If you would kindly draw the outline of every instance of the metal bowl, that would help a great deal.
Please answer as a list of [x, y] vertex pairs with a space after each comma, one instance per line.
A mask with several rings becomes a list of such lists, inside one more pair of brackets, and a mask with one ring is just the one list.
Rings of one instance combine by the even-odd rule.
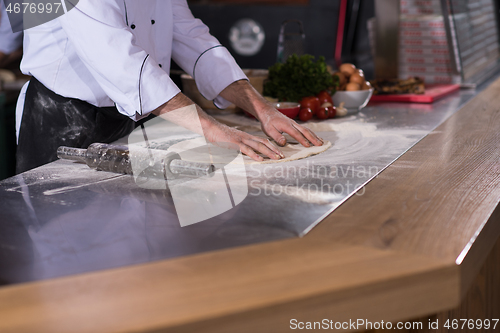
[[335, 106], [339, 106], [344, 101], [344, 107], [349, 111], [358, 111], [366, 106], [370, 99], [373, 93], [374, 88], [369, 90], [349, 91], [337, 91], [331, 96]]

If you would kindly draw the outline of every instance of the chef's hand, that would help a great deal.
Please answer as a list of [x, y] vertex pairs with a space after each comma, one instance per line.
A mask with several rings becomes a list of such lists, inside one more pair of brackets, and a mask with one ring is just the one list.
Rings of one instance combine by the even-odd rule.
[[222, 124], [214, 120], [208, 127], [204, 128], [205, 136], [208, 141], [226, 148], [231, 148], [228, 144], [237, 145], [240, 151], [246, 155], [257, 161], [264, 161], [263, 157], [255, 152], [259, 152], [267, 156], [272, 159], [277, 160], [285, 157], [282, 152], [267, 139], [254, 136]]
[[247, 80], [241, 80], [233, 83], [224, 89], [219, 95], [255, 116], [261, 123], [262, 128], [265, 133], [281, 146], [286, 145], [286, 139], [282, 133], [287, 133], [305, 147], [310, 147], [311, 145], [320, 146], [324, 143], [314, 132], [298, 124], [278, 111], [253, 88]]
[[287, 133], [305, 147], [310, 147], [311, 143], [316, 146], [321, 146], [323, 142], [314, 132], [298, 124], [293, 120], [283, 114], [270, 105], [265, 105], [256, 111], [256, 117], [260, 120], [263, 131], [282, 147], [286, 144], [286, 139], [282, 133]]
[[203, 135], [210, 142], [225, 148], [233, 148], [238, 147], [240, 151], [257, 161], [262, 161], [264, 158], [256, 153], [258, 152], [274, 160], [284, 158], [283, 153], [267, 139], [254, 136], [219, 123], [212, 117], [205, 113], [202, 109], [181, 93], [179, 94], [152, 112], [154, 114], [196, 133]]

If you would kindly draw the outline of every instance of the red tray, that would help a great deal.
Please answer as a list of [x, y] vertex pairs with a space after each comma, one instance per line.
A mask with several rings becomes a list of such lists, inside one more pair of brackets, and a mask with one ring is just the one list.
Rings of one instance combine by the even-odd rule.
[[460, 89], [460, 84], [444, 84], [442, 85], [432, 85], [426, 86], [425, 93], [423, 94], [404, 94], [382, 95], [373, 95], [370, 100], [372, 102], [400, 102], [423, 103], [432, 103], [437, 100]]

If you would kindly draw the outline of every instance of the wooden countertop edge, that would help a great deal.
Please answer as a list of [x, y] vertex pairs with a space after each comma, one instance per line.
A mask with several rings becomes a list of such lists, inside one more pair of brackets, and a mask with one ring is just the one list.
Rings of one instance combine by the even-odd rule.
[[[418, 316], [458, 305], [460, 283], [458, 266], [424, 257], [370, 248], [323, 243], [308, 244], [309, 252], [302, 254], [298, 243], [303, 243], [304, 239], [292, 239], [283, 241], [220, 251], [183, 258], [6, 287], [0, 289], [0, 331], [31, 332], [156, 332], [227, 332], [277, 332], [289, 329], [289, 319], [296, 318], [304, 321], [328, 319], [342, 321], [359, 316], [372, 320], [393, 320]], [[257, 271], [267, 265], [283, 268], [264, 274]], [[234, 267], [243, 260], [236, 271], [224, 272], [224, 267]], [[241, 276], [237, 271], [247, 272]]]
[[[497, 127], [500, 80], [481, 93], [407, 153], [366, 186], [368, 195], [350, 199], [305, 237], [230, 249], [134, 266], [0, 288], [0, 331], [31, 332], [115, 332], [156, 331], [189, 332], [201, 327], [206, 332], [284, 331], [289, 329], [288, 317], [300, 315], [305, 321], [329, 318], [336, 320], [356, 319], [363, 316], [371, 320], [403, 320], [451, 308], [457, 305], [500, 233], [496, 175], [492, 173], [492, 152], [480, 161], [482, 147], [475, 147], [477, 137], [491, 150], [492, 144], [500, 141], [495, 131]], [[409, 173], [402, 172], [405, 161], [416, 164], [419, 155], [432, 166], [433, 150], [455, 140], [467, 144], [471, 142], [470, 153], [474, 161], [483, 165], [491, 182], [473, 184], [487, 185], [480, 202], [481, 208], [469, 223], [470, 216], [457, 217], [458, 230], [446, 225], [438, 232], [450, 231], [451, 249], [435, 253], [432, 246], [426, 248], [426, 238], [412, 238], [411, 230], [420, 225], [409, 225], [410, 229], [404, 229], [406, 215], [399, 216], [400, 226], [383, 214], [376, 215], [366, 203], [387, 191], [391, 192], [399, 177], [409, 175], [419, 184], [417, 202], [405, 201], [396, 190], [384, 209], [397, 202], [420, 213], [423, 203], [432, 204], [432, 196], [423, 201], [422, 196], [439, 190], [433, 182], [419, 180], [422, 174], [417, 168]], [[388, 230], [378, 228], [377, 222], [386, 228], [389, 221], [389, 227], [399, 226], [389, 243], [380, 244], [377, 235]], [[456, 260], [468, 244], [472, 245], [459, 266]], [[454, 150], [447, 146], [442, 163], [453, 156]], [[416, 230], [439, 227], [432, 218], [429, 223]], [[344, 238], [350, 232], [359, 232], [360, 237]], [[471, 164], [463, 156], [457, 154], [458, 162]], [[482, 112], [473, 117], [470, 113], [480, 107]], [[359, 225], [351, 218], [359, 213]], [[477, 122], [486, 123], [483, 133]], [[471, 134], [461, 129], [471, 127]], [[424, 242], [412, 244], [408, 240]]]
[[[218, 317], [166, 328], [162, 327], [150, 332], [173, 332], [178, 333], [201, 332], [213, 333], [254, 332], [282, 332], [289, 331], [293, 318], [298, 322], [321, 322], [326, 319], [341, 323], [362, 320], [374, 322], [380, 321], [391, 322], [408, 320], [456, 307], [460, 303], [456, 291], [458, 280], [457, 267], [445, 266], [433, 270], [372, 284], [365, 286], [358, 286], [352, 289], [328, 291], [302, 298], [281, 303], [264, 306], [242, 312], [237, 312]], [[408, 305], [408, 300], [412, 300], [412, 304]]]
[[[308, 236], [347, 244], [368, 246], [395, 251], [399, 253], [412, 253], [456, 263], [460, 268], [460, 298], [464, 297], [490, 251], [500, 236], [500, 137], [500, 93], [500, 78], [475, 97], [397, 160], [367, 185], [363, 196], [351, 198], [314, 229]], [[438, 243], [447, 243], [446, 248]]]
[[500, 236], [500, 205], [498, 205], [475, 239], [470, 241], [470, 249], [465, 249], [461, 255], [463, 255], [463, 259], [459, 256], [457, 259], [457, 264], [460, 268], [461, 279], [460, 296], [463, 300], [470, 286], [484, 263], [488, 254], [492, 249]]

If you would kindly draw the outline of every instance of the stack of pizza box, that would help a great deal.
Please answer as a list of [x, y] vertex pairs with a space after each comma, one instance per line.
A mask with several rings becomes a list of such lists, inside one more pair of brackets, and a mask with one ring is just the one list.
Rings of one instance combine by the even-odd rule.
[[442, 11], [441, 12], [441, 7], [440, 0], [400, 0], [400, 15], [441, 15]]
[[454, 79], [452, 71], [451, 60], [446, 33], [442, 16], [432, 15], [413, 15], [409, 16], [402, 16], [400, 20], [399, 45], [399, 64], [398, 69], [399, 77], [404, 79], [417, 76], [423, 79], [425, 83], [452, 83]]
[[419, 77], [423, 79], [426, 84], [441, 83], [453, 83], [460, 79], [453, 75], [451, 60], [446, 32], [440, 4], [440, 0], [400, 0], [399, 58], [398, 74], [400, 78], [405, 79], [411, 77]]
[[[426, 84], [443, 83], [458, 83], [461, 79], [453, 74], [450, 55], [444, 22], [441, 9], [440, 0], [400, 0], [400, 19], [398, 57], [399, 61], [398, 68], [399, 78], [404, 79], [411, 77], [419, 77], [423, 79]], [[368, 30], [372, 53], [375, 54], [376, 47], [375, 43], [376, 23], [375, 19], [368, 20]]]

